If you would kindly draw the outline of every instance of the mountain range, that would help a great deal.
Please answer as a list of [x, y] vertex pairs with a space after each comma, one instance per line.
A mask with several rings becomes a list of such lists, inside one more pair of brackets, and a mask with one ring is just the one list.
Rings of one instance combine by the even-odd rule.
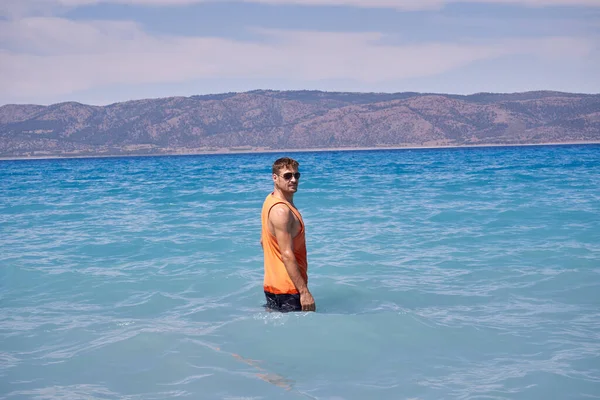
[[70, 102], [48, 105], [5, 105], [0, 108], [0, 157], [53, 157], [205, 153], [209, 152], [258, 151], [290, 149], [367, 148], [441, 146], [500, 145], [588, 142], [600, 142], [600, 95], [542, 91], [506, 94], [486, 93], [463, 95], [416, 93], [356, 93], [344, 92], [255, 90], [250, 92], [138, 100], [99, 106]]

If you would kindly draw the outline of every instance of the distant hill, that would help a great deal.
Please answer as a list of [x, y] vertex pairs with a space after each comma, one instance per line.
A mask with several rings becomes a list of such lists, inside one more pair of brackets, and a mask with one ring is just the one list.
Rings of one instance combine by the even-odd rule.
[[173, 154], [222, 151], [418, 146], [452, 146], [498, 144], [525, 144], [600, 141], [600, 95], [577, 94], [545, 91], [508, 94], [482, 93], [464, 96], [456, 95], [413, 93], [355, 93], [308, 91], [257, 91], [130, 101], [104, 106], [92, 106], [71, 102], [47, 106], [31, 105], [7, 105], [0, 107], [0, 157], [113, 155], [136, 154]]

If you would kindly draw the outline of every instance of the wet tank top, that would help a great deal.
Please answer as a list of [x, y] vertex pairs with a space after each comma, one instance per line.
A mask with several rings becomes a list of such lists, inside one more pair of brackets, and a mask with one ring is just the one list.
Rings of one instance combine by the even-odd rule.
[[262, 226], [261, 236], [263, 244], [264, 264], [264, 280], [263, 285], [265, 291], [275, 294], [297, 294], [298, 292], [295, 286], [289, 276], [282, 260], [282, 256], [276, 238], [269, 230], [268, 216], [271, 209], [277, 204], [282, 203], [289, 207], [300, 222], [300, 231], [293, 239], [293, 249], [301, 275], [307, 282], [307, 253], [305, 239], [305, 228], [303, 220], [298, 210], [291, 204], [285, 200], [277, 197], [270, 193], [266, 198], [263, 204], [261, 216]]

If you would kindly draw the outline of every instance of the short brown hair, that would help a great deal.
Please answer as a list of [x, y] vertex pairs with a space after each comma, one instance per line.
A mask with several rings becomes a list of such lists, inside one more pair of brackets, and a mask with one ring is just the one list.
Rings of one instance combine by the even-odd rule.
[[288, 157], [284, 157], [276, 160], [273, 164], [272, 168], [272, 172], [273, 174], [277, 174], [281, 169], [286, 168], [294, 169], [298, 169], [299, 165], [299, 163], [295, 160]]

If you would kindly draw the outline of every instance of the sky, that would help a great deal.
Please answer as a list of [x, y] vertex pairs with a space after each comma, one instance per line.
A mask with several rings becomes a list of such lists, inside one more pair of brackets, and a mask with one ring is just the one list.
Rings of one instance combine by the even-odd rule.
[[536, 90], [550, 90], [581, 93], [600, 93], [600, 0], [0, 0], [0, 104], [51, 104], [68, 101], [99, 105], [138, 99], [260, 90], [310, 90], [360, 92], [407, 92], [469, 94], [483, 92], [509, 93]]

